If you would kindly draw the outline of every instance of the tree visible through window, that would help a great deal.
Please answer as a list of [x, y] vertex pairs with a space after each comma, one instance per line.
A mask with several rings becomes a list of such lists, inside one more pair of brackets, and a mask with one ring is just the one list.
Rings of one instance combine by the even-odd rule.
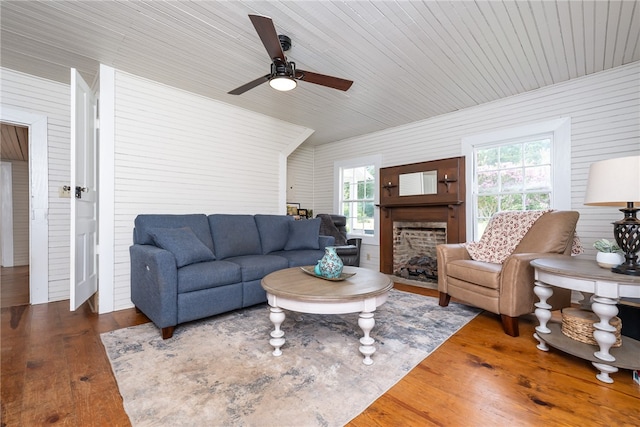
[[375, 165], [361, 166], [363, 167], [345, 168], [341, 168], [341, 183], [342, 193], [340, 199], [340, 213], [347, 217], [347, 230], [350, 234], [373, 235], [375, 227], [374, 220], [375, 191], [376, 187], [375, 173], [376, 169]]
[[475, 188], [477, 230], [476, 237], [481, 236], [491, 216], [497, 212], [504, 211], [517, 211], [547, 209], [551, 208], [552, 178], [552, 135], [544, 135], [523, 140], [505, 142], [488, 146], [476, 147], [474, 151], [475, 167]]

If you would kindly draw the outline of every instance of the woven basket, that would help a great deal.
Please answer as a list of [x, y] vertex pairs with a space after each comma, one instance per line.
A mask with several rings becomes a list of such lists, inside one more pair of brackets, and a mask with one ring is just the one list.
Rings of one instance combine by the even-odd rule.
[[[593, 324], [599, 321], [598, 316], [593, 312], [575, 308], [566, 308], [562, 310], [562, 325], [561, 330], [563, 334], [571, 338], [580, 342], [592, 345], [598, 345], [593, 336], [594, 328]], [[616, 340], [612, 347], [619, 347], [622, 345], [621, 332], [622, 321], [617, 317], [613, 317], [610, 321], [610, 325], [617, 329], [614, 333]]]

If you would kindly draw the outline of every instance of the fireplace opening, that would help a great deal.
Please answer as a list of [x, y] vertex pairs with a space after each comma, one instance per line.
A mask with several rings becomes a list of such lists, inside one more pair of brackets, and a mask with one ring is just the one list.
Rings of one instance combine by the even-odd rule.
[[393, 274], [404, 279], [432, 283], [437, 281], [437, 264], [436, 245], [447, 243], [447, 222], [421, 222], [393, 221]]

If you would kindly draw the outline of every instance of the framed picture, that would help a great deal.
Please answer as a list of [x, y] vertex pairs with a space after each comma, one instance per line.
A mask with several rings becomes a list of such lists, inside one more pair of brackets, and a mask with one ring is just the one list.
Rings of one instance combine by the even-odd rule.
[[287, 202], [286, 206], [287, 210], [287, 215], [298, 215], [298, 211], [300, 208], [300, 203], [295, 203]]
[[299, 209], [298, 208], [297, 213], [300, 217], [308, 218], [308, 213], [307, 209]]

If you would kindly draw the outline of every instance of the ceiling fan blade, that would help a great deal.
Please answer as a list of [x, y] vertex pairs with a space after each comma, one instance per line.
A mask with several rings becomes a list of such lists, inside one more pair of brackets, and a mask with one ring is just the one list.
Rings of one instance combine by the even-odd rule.
[[286, 64], [286, 58], [282, 49], [275, 27], [271, 18], [265, 16], [249, 14], [249, 16], [259, 36], [271, 59], [273, 62], [276, 58]]
[[346, 91], [350, 88], [353, 83], [353, 81], [331, 76], [320, 74], [298, 69], [296, 69], [296, 79], [344, 91]]
[[228, 92], [228, 94], [237, 95], [239, 95], [249, 90], [254, 88], [267, 81], [268, 81], [271, 76], [272, 75], [268, 74], [264, 76], [254, 80], [239, 87], [233, 90]]

